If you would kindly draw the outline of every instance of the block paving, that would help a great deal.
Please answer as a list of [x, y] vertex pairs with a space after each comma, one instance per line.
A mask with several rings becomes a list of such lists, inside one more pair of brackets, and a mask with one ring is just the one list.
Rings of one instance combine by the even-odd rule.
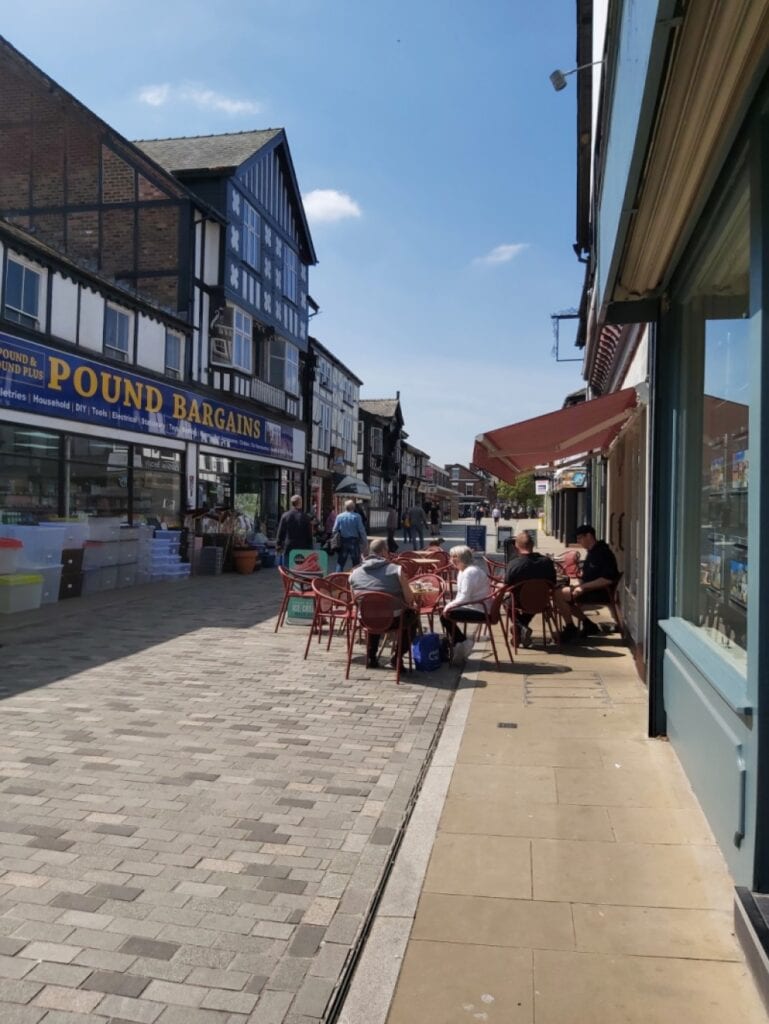
[[456, 669], [406, 677], [398, 687], [390, 669], [367, 670], [360, 647], [348, 682], [344, 678], [344, 643], [312, 647], [307, 662], [302, 659], [307, 626], [289, 626], [273, 634], [280, 589], [277, 573], [264, 570], [251, 576], [228, 575], [108, 592], [0, 621], [0, 1019], [5, 1024], [283, 1024], [310, 1024], [322, 1019], [355, 949], [456, 685]]

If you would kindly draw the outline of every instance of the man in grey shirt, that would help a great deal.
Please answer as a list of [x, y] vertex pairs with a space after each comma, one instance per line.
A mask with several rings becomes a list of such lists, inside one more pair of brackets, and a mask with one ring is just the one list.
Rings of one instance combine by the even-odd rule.
[[415, 503], [408, 511], [408, 515], [410, 519], [411, 525], [412, 542], [415, 550], [420, 550], [424, 548], [424, 533], [427, 526], [427, 518], [421, 505]]
[[[384, 593], [394, 598], [399, 605], [397, 615], [402, 633], [402, 650], [407, 650], [406, 645], [412, 642], [417, 620], [416, 614], [413, 610], [415, 603], [415, 596], [401, 567], [387, 560], [387, 541], [383, 538], [375, 538], [370, 545], [370, 553], [358, 567], [354, 569], [350, 575], [350, 586], [355, 597], [368, 593]], [[368, 633], [367, 667], [373, 668], [378, 667], [377, 655], [381, 634]], [[394, 667], [397, 661], [395, 654], [390, 663]]]

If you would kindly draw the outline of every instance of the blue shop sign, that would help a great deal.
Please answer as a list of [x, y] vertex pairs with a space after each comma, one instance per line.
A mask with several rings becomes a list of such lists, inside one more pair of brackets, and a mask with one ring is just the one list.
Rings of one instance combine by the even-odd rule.
[[0, 331], [0, 407], [119, 429], [216, 446], [225, 449], [291, 460], [294, 456], [294, 434], [291, 428], [272, 422], [231, 405], [207, 398], [188, 390], [155, 381], [127, 371], [11, 336]]

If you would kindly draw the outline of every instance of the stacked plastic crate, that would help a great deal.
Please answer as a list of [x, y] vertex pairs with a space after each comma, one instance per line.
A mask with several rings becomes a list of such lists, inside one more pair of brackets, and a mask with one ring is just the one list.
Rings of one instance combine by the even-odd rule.
[[0, 528], [0, 613], [5, 614], [34, 609], [40, 607], [43, 583], [42, 575], [17, 571], [24, 543], [19, 539], [2, 533], [8, 528]]
[[138, 548], [139, 559], [136, 582], [158, 582], [168, 580], [177, 580], [187, 578], [190, 573], [190, 563], [182, 561], [180, 553], [181, 531], [175, 530], [155, 530], [150, 527], [139, 527]]
[[[41, 604], [55, 603], [59, 598], [59, 592], [62, 569], [62, 554], [66, 532], [63, 526], [57, 525], [46, 527], [34, 525], [8, 525], [1, 528], [4, 535], [20, 542], [22, 546], [17, 550], [16, 575], [20, 578], [13, 586], [30, 587], [29, 600], [32, 601], [37, 592], [37, 582], [32, 582], [33, 577], [39, 577], [40, 587], [40, 597], [32, 607], [37, 607]], [[17, 610], [15, 606], [19, 601], [13, 600], [11, 610]], [[25, 577], [26, 583], [21, 583], [21, 577]], [[11, 585], [6, 581], [5, 586]]]

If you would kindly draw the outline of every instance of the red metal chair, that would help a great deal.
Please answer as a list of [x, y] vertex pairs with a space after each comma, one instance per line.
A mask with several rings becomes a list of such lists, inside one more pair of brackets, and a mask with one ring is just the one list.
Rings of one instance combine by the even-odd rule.
[[[484, 611], [484, 620], [478, 623], [479, 627], [486, 627], [488, 633], [496, 663], [499, 668], [500, 664], [492, 627], [501, 624], [501, 619], [503, 608], [512, 591], [512, 587], [502, 586], [488, 597], [483, 605]], [[453, 625], [453, 613], [466, 605], [480, 603], [477, 599], [454, 605], [448, 612], [444, 612], [444, 617]], [[513, 661], [513, 654], [510, 647], [507, 628], [503, 627], [503, 636], [510, 660]], [[452, 630], [452, 646], [453, 644], [453, 628]]]
[[517, 614], [542, 615], [543, 647], [547, 645], [546, 626], [549, 628], [552, 640], [560, 647], [560, 631], [558, 627], [557, 615], [553, 600], [554, 585], [547, 580], [531, 579], [513, 585], [509, 610], [509, 621], [512, 625], [513, 642], [516, 653], [518, 649], [518, 633], [515, 620]]
[[401, 555], [396, 557], [393, 561], [395, 564], [399, 565], [404, 573], [410, 580], [421, 573], [421, 567], [405, 555]]
[[444, 598], [445, 584], [440, 575], [427, 573], [417, 576], [410, 581], [413, 589], [418, 598], [418, 615], [427, 615], [430, 631], [434, 632], [434, 618], [435, 612], [440, 610]]
[[504, 584], [506, 566], [504, 562], [497, 561], [484, 555], [482, 558], [485, 565], [486, 572], [492, 582], [496, 584], [500, 583]]
[[328, 640], [326, 646], [328, 651], [337, 624], [343, 625], [348, 647], [350, 640], [350, 631], [355, 620], [355, 610], [351, 592], [349, 586], [340, 584], [327, 577], [314, 579], [311, 584], [314, 597], [314, 610], [303, 658], [307, 658], [313, 635], [317, 635], [319, 644], [321, 640], [324, 624], [328, 624]]
[[554, 561], [558, 570], [560, 570], [561, 574], [572, 578], [578, 578], [581, 574], [580, 562], [581, 558], [580, 551], [576, 549], [568, 549], [560, 555], [554, 557]]
[[578, 604], [582, 611], [591, 610], [596, 610], [607, 606], [620, 633], [624, 633], [624, 622], [619, 601], [619, 589], [620, 583], [624, 574], [620, 573], [616, 580], [606, 588], [607, 595], [607, 599], [592, 601], [588, 600], [589, 596], [589, 591]]
[[[396, 683], [400, 684], [401, 665], [403, 650], [403, 633], [401, 619], [403, 612], [402, 603], [389, 594], [373, 592], [358, 595], [354, 599], [354, 604], [357, 611], [357, 619], [348, 636], [348, 657], [345, 678], [349, 679], [355, 636], [360, 628], [366, 639], [366, 649], [368, 653], [368, 638], [370, 634], [378, 636], [389, 636], [394, 643], [396, 664]], [[410, 644], [408, 644], [409, 670], [413, 667]]]
[[315, 577], [297, 574], [278, 565], [278, 570], [284, 590], [274, 631], [275, 633], [284, 624], [290, 599], [296, 597], [313, 598], [312, 582]]

